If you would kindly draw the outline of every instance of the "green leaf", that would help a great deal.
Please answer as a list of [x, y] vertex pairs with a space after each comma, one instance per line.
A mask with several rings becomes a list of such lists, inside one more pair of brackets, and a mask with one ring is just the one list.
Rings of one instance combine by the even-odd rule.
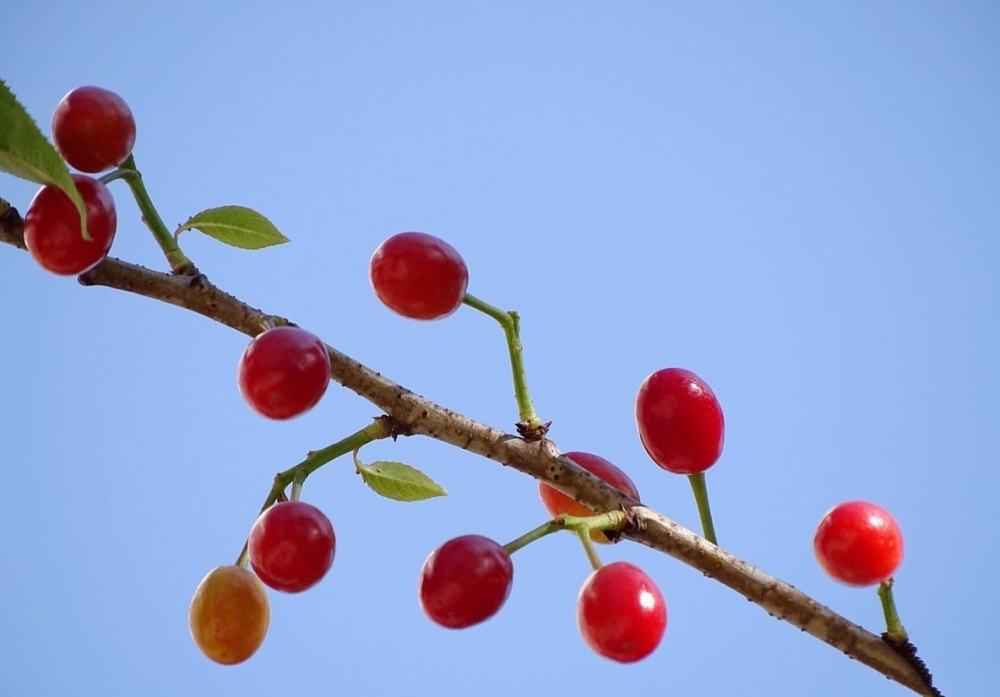
[[365, 482], [373, 491], [383, 497], [398, 501], [410, 502], [448, 495], [444, 489], [421, 471], [402, 463], [385, 461], [375, 462], [367, 466], [355, 460], [357, 470]]
[[70, 172], [62, 158], [42, 133], [30, 115], [19, 102], [4, 81], [0, 78], [0, 170], [22, 179], [45, 185], [53, 185], [63, 190], [73, 202], [80, 214], [83, 225], [82, 235], [86, 239], [90, 239], [86, 229], [86, 207], [72, 179]]
[[249, 208], [233, 205], [228, 205], [202, 211], [192, 217], [177, 229], [176, 235], [186, 230], [195, 229], [225, 244], [242, 249], [254, 250], [284, 243], [289, 241], [265, 216]]

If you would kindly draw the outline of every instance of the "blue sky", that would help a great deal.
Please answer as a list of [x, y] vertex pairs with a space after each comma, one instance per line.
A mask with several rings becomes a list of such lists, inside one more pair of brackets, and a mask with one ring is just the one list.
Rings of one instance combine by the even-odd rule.
[[[562, 449], [597, 452], [627, 470], [648, 504], [689, 527], [699, 525], [687, 483], [654, 467], [639, 445], [631, 410], [645, 375], [668, 365], [693, 369], [713, 387], [727, 416], [726, 450], [708, 478], [721, 545], [878, 633], [882, 619], [874, 592], [841, 587], [823, 575], [812, 556], [812, 531], [828, 507], [855, 497], [878, 502], [898, 517], [908, 546], [895, 591], [902, 618], [945, 694], [985, 694], [999, 682], [993, 625], [1000, 616], [995, 590], [1000, 396], [1000, 9], [993, 3], [281, 3], [14, 2], [6, 11], [0, 73], [47, 132], [51, 109], [75, 85], [96, 84], [120, 92], [138, 118], [136, 160], [168, 227], [209, 206], [240, 203], [261, 210], [293, 243], [250, 254], [186, 233], [182, 247], [215, 283], [254, 305], [288, 317], [419, 394], [505, 429], [516, 419], [501, 331], [466, 308], [440, 323], [408, 322], [380, 306], [367, 283], [367, 260], [384, 237], [408, 229], [439, 235], [461, 251], [470, 269], [470, 293], [522, 314], [526, 365], [537, 407]], [[304, 694], [596, 694], [625, 688], [666, 694], [903, 695], [907, 692], [677, 562], [627, 543], [602, 551], [606, 561], [628, 558], [658, 580], [671, 616], [659, 651], [635, 666], [615, 665], [590, 653], [576, 631], [573, 606], [588, 563], [571, 536], [554, 536], [516, 554], [513, 595], [496, 619], [465, 632], [446, 632], [422, 616], [416, 600], [416, 576], [427, 553], [450, 537], [475, 532], [507, 542], [545, 519], [532, 480], [434, 441], [408, 439], [366, 447], [363, 458], [403, 460], [428, 472], [452, 493], [448, 499], [405, 505], [377, 499], [357, 480], [348, 461], [332, 463], [308, 481], [302, 497], [326, 510], [338, 534], [337, 560], [323, 584], [299, 596], [272, 595], [272, 626], [262, 650], [245, 665], [223, 669], [200, 656], [187, 633], [187, 604], [205, 572], [235, 558], [275, 472], [364, 425], [378, 411], [335, 384], [315, 411], [288, 423], [267, 423], [240, 401], [234, 370], [247, 338], [176, 308], [43, 273], [25, 253], [3, 246], [0, 261], [6, 323], [0, 333], [0, 462], [9, 484], [0, 515], [0, 597], [5, 598], [0, 695], [272, 695], [285, 688]], [[120, 230], [111, 254], [155, 268], [165, 267], [122, 184], [116, 183]], [[36, 187], [0, 174], [0, 195], [24, 211]]]

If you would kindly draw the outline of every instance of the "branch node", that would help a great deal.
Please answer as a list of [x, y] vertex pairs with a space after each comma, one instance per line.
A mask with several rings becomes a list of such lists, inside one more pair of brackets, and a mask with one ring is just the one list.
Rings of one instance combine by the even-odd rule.
[[175, 271], [174, 274], [186, 278], [188, 287], [193, 288], [207, 288], [212, 286], [206, 275], [202, 274], [192, 263], [190, 265], [178, 271]]
[[543, 439], [553, 423], [550, 421], [532, 426], [529, 421], [521, 421], [516, 424], [517, 433], [523, 438], [528, 441], [539, 441]]
[[413, 430], [412, 426], [401, 422], [388, 415], [384, 414], [373, 419], [375, 421], [381, 421], [390, 438], [395, 442], [400, 436], [409, 436], [413, 435]]

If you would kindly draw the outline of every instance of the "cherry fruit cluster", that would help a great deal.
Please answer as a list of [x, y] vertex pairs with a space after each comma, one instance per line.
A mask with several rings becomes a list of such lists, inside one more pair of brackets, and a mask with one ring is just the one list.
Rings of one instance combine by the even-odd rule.
[[[553, 521], [504, 546], [482, 535], [464, 535], [445, 542], [430, 554], [419, 573], [418, 600], [429, 619], [451, 630], [471, 627], [492, 618], [507, 601], [514, 581], [513, 551], [560, 528], [576, 531], [594, 568], [577, 598], [577, 625], [585, 643], [599, 655], [625, 664], [643, 659], [658, 647], [667, 626], [667, 609], [662, 593], [643, 569], [624, 561], [602, 565], [592, 544], [618, 541], [625, 518], [613, 522], [546, 482], [538, 483], [538, 496]], [[298, 499], [306, 471], [293, 485], [291, 501], [281, 493], [270, 499], [252, 526], [238, 564], [220, 566], [208, 573], [197, 588], [189, 609], [189, 628], [196, 644], [208, 658], [226, 665], [244, 661], [261, 647], [271, 616], [265, 588], [297, 594], [317, 585], [333, 566], [337, 541], [330, 519], [316, 507]], [[131, 155], [136, 136], [135, 120], [125, 100], [110, 90], [86, 85], [69, 92], [58, 104], [51, 120], [54, 145], [67, 164], [81, 172], [70, 176], [86, 210], [86, 226], [74, 201], [59, 186], [44, 185], [30, 202], [24, 220], [24, 240], [31, 255], [42, 268], [60, 275], [82, 275], [104, 260], [112, 246], [117, 226], [116, 202], [104, 183], [136, 172]], [[550, 426], [535, 415], [524, 374], [517, 313], [501, 311], [467, 293], [470, 273], [462, 256], [447, 242], [423, 232], [404, 232], [386, 239], [372, 254], [369, 272], [375, 296], [391, 310], [405, 317], [425, 321], [445, 318], [466, 304], [500, 321], [507, 339], [519, 411], [518, 432], [528, 440], [543, 439]], [[690, 477], [706, 540], [716, 543], [704, 474], [722, 457], [726, 420], [710, 385], [690, 370], [670, 366], [650, 374], [638, 389], [635, 407], [636, 432], [648, 455], [661, 469]], [[240, 393], [254, 412], [271, 419], [288, 420], [309, 412], [322, 398], [330, 384], [330, 351], [318, 337], [296, 326], [270, 324], [251, 341], [238, 362], [237, 382]], [[814, 553], [821, 567], [836, 580], [852, 586], [879, 585], [891, 639], [906, 640], [891, 598], [892, 579], [903, 559], [903, 540], [899, 525], [885, 509], [865, 501], [850, 501], [834, 507], [822, 519], [814, 536]], [[568, 459], [639, 505], [639, 491], [629, 476], [612, 462], [588, 452], [565, 452]], [[87, 175], [123, 168], [99, 179]]]
[[[80, 275], [91, 269], [106, 257], [111, 248], [117, 228], [117, 212], [112, 194], [100, 180], [81, 174], [73, 174], [72, 179], [86, 206], [88, 239], [84, 237], [79, 212], [66, 193], [56, 186], [48, 185], [41, 188], [29, 204], [24, 221], [24, 239], [29, 253], [42, 268], [60, 275]], [[84, 86], [71, 91], [57, 105], [52, 118], [52, 130], [56, 148], [69, 165], [83, 172], [96, 173], [116, 167], [127, 159], [131, 153], [136, 137], [135, 121], [128, 106], [122, 98], [113, 92], [98, 87]]]
[[[598, 564], [578, 594], [578, 627], [587, 644], [598, 654], [620, 662], [635, 662], [650, 654], [660, 642], [666, 627], [667, 613], [662, 594], [644, 571], [631, 564], [619, 562], [605, 566]], [[425, 614], [440, 626], [457, 629], [473, 626], [495, 615], [506, 601], [513, 583], [513, 564], [507, 548], [481, 535], [466, 535], [450, 540], [431, 553], [421, 571], [418, 595]], [[410, 319], [431, 320], [450, 316], [465, 302], [469, 272], [461, 255], [449, 244], [427, 233], [405, 232], [389, 238], [378, 247], [371, 260], [370, 279], [375, 295], [390, 309]], [[620, 468], [600, 456], [583, 452], [568, 452], [569, 459], [633, 499], [640, 498], [635, 484]], [[555, 518], [594, 516], [594, 511], [542, 481], [538, 486], [539, 496], [547, 512]], [[608, 536], [601, 530], [587, 531], [592, 540], [606, 544]], [[672, 426], [676, 414], [663, 417], [668, 429]], [[660, 433], [656, 423], [650, 423], [651, 433]], [[682, 404], [678, 411], [686, 415], [689, 409]], [[720, 451], [722, 435], [716, 434]], [[721, 410], [717, 426], [721, 431]]]
[[[331, 524], [317, 508], [298, 501], [287, 501], [264, 510], [247, 539], [249, 562], [257, 576], [237, 566], [217, 568], [201, 583], [191, 606], [191, 631], [203, 653], [222, 664], [246, 659], [260, 646], [267, 623], [267, 601], [261, 582], [276, 590], [299, 593], [317, 583], [331, 566], [336, 542]], [[724, 415], [714, 392], [697, 374], [681, 368], [667, 368], [652, 373], [638, 389], [635, 414], [638, 435], [649, 456], [662, 470], [691, 477], [707, 537], [716, 539], [703, 482], [704, 473], [720, 459], [724, 443]], [[584, 582], [577, 598], [577, 625], [585, 643], [599, 655], [624, 664], [641, 660], [657, 649], [667, 627], [667, 606], [658, 586], [641, 568], [625, 561], [602, 565], [592, 549], [587, 549], [595, 570]], [[429, 555], [419, 574], [418, 601], [429, 619], [447, 629], [466, 629], [496, 616], [510, 595], [514, 576], [512, 552], [520, 548], [516, 542], [503, 545], [483, 535], [469, 534], [448, 540]], [[468, 301], [468, 269], [461, 255], [445, 241], [423, 232], [403, 232], [388, 239], [375, 250], [370, 265], [370, 280], [376, 296], [393, 311], [411, 319], [434, 320], [450, 316]], [[251, 342], [238, 363], [238, 386], [244, 398], [257, 413], [273, 419], [287, 419], [305, 413], [319, 401], [328, 386], [330, 365], [326, 347], [317, 337], [297, 327], [281, 326], [268, 329]], [[881, 517], [867, 504], [848, 504], [829, 513], [817, 532], [815, 548], [821, 563], [836, 579], [855, 584], [882, 582], [894, 572], [902, 547], [889, 537], [899, 530], [884, 511]], [[629, 475], [608, 460], [589, 452], [565, 452], [568, 459], [638, 503], [640, 493]], [[586, 520], [596, 512], [543, 481], [537, 491], [544, 508], [554, 521]], [[618, 539], [617, 532], [584, 528], [581, 537], [585, 547]], [[878, 533], [864, 530], [864, 524], [877, 522]]]
[[[667, 609], [662, 594], [649, 576], [637, 566], [626, 562], [616, 562], [596, 568], [581, 587], [577, 603], [577, 624], [586, 644], [599, 655], [623, 663], [637, 662], [653, 652], [663, 637], [667, 622]], [[465, 535], [448, 541], [432, 552], [421, 570], [418, 592], [421, 608], [433, 622], [450, 629], [463, 629], [480, 623], [495, 615], [506, 601], [513, 583], [513, 563], [506, 548], [493, 540], [479, 535]]]
[[[210, 572], [197, 588], [189, 609], [189, 627], [196, 645], [210, 659], [224, 665], [239, 663], [253, 655], [262, 644], [269, 624], [269, 606], [263, 585], [282, 592], [300, 593], [316, 585], [331, 568], [336, 552], [336, 536], [329, 518], [317, 507], [297, 499], [277, 502], [262, 511], [247, 538], [246, 556], [253, 573], [238, 564], [219, 567]], [[251, 341], [239, 360], [237, 371], [237, 387], [248, 405], [257, 413], [270, 419], [287, 420], [306, 413], [320, 401], [329, 384], [331, 366], [326, 346], [318, 337], [298, 327], [276, 326], [267, 329]]]
[[[725, 417], [712, 387], [690, 370], [673, 367], [654, 371], [638, 389], [635, 413], [638, 435], [648, 455], [661, 469], [690, 477], [707, 539], [717, 542], [703, 476], [719, 459], [724, 447]], [[666, 607], [658, 588], [641, 569], [624, 561], [605, 566], [597, 565], [578, 597], [578, 625], [586, 643], [600, 655], [626, 663], [644, 658], [658, 645], [666, 626]], [[369, 275], [376, 296], [390, 309], [406, 317], [421, 320], [440, 319], [453, 313], [467, 300], [468, 270], [464, 260], [451, 245], [427, 233], [407, 232], [390, 237], [374, 252]], [[506, 548], [487, 538], [473, 535], [452, 539], [433, 552], [424, 565], [419, 586], [420, 603], [430, 619], [447, 628], [464, 628], [491, 618], [507, 600], [513, 577], [513, 566]], [[897, 524], [885, 510], [865, 502], [849, 502], [828, 512], [816, 533], [815, 551], [822, 567], [837, 580], [854, 585], [886, 584], [898, 567], [902, 556], [902, 538]], [[629, 476], [606, 459], [584, 452], [567, 452], [566, 457], [637, 502], [640, 494]], [[594, 511], [542, 481], [537, 487], [544, 507], [553, 517], [594, 515]], [[610, 538], [602, 529], [588, 532], [593, 541], [604, 543]]]
[[189, 608], [189, 628], [196, 645], [209, 659], [224, 665], [238, 664], [250, 658], [263, 643], [269, 625], [270, 611], [264, 585], [282, 592], [299, 593], [316, 585], [332, 567], [336, 548], [336, 538], [332, 524], [324, 513], [310, 504], [300, 501], [283, 501], [268, 508], [258, 517], [249, 534], [247, 549], [252, 572], [239, 564], [216, 567], [199, 583]]

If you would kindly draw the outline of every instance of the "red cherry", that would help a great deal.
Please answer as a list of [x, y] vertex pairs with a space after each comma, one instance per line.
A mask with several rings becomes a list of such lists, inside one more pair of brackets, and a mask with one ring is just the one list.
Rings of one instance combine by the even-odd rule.
[[421, 606], [427, 616], [439, 625], [452, 629], [466, 628], [482, 622], [496, 614], [503, 605], [511, 590], [513, 578], [513, 565], [510, 556], [501, 544], [480, 535], [466, 535], [448, 541], [433, 552], [425, 562], [421, 572], [418, 593]]
[[253, 526], [248, 539], [248, 549], [251, 565], [263, 583], [276, 590], [292, 593], [304, 591], [319, 582], [329, 570], [334, 560], [336, 545], [336, 539], [333, 527], [326, 515], [316, 507], [301, 501], [286, 501], [274, 504], [261, 514]]
[[80, 275], [93, 268], [106, 257], [113, 243], [117, 224], [117, 217], [113, 196], [103, 183], [86, 175], [74, 174], [72, 178], [86, 206], [88, 232], [92, 240], [82, 238], [79, 213], [69, 197], [56, 186], [45, 186], [40, 189], [29, 204], [24, 220], [24, 236], [26, 247], [36, 262], [48, 271], [62, 275]]
[[326, 347], [318, 337], [298, 327], [282, 326], [270, 329], [253, 339], [241, 357], [238, 367], [238, 385], [241, 393], [251, 408], [261, 415], [274, 419], [288, 419], [301, 415], [316, 405], [328, 387], [331, 367]]
[[845, 584], [860, 587], [880, 583], [892, 577], [901, 563], [904, 549], [902, 533], [898, 524], [888, 511], [874, 504], [861, 501], [851, 501], [839, 505], [830, 510], [819, 523], [814, 539], [814, 552], [821, 566], [831, 577]]
[[422, 232], [404, 232], [393, 236], [383, 242], [374, 252], [370, 266], [370, 280], [376, 295], [390, 309], [408, 318], [423, 320], [439, 319], [454, 313], [463, 302], [468, 284], [468, 270], [460, 254], [443, 240]]
[[644, 381], [638, 393], [636, 405], [636, 420], [640, 438], [648, 454], [661, 468], [674, 473], [691, 475], [703, 472], [713, 465], [721, 455], [724, 439], [724, 419], [722, 410], [711, 388], [693, 372], [678, 368], [669, 368], [655, 372]]
[[[583, 452], [568, 452], [563, 454], [580, 466], [625, 494], [637, 500], [639, 499], [637, 488], [628, 475], [611, 462], [599, 456]], [[591, 516], [595, 514], [593, 510], [566, 495], [544, 482], [538, 482], [539, 496], [546, 510], [553, 517], [564, 515], [579, 517]], [[591, 531], [591, 538], [597, 542], [607, 543], [608, 539], [602, 531]]]
[[577, 612], [578, 625], [585, 642], [599, 655], [623, 663], [635, 662], [649, 655], [660, 643], [667, 624], [667, 608], [659, 589], [645, 572], [631, 563], [619, 561], [604, 566], [592, 573], [583, 586], [578, 597]]
[[91, 173], [101, 172], [121, 164], [132, 152], [136, 136], [136, 124], [131, 111], [126, 102], [114, 92], [96, 86], [83, 86], [75, 89], [64, 96], [55, 109], [52, 119], [52, 130], [56, 148], [67, 162], [76, 169]]

